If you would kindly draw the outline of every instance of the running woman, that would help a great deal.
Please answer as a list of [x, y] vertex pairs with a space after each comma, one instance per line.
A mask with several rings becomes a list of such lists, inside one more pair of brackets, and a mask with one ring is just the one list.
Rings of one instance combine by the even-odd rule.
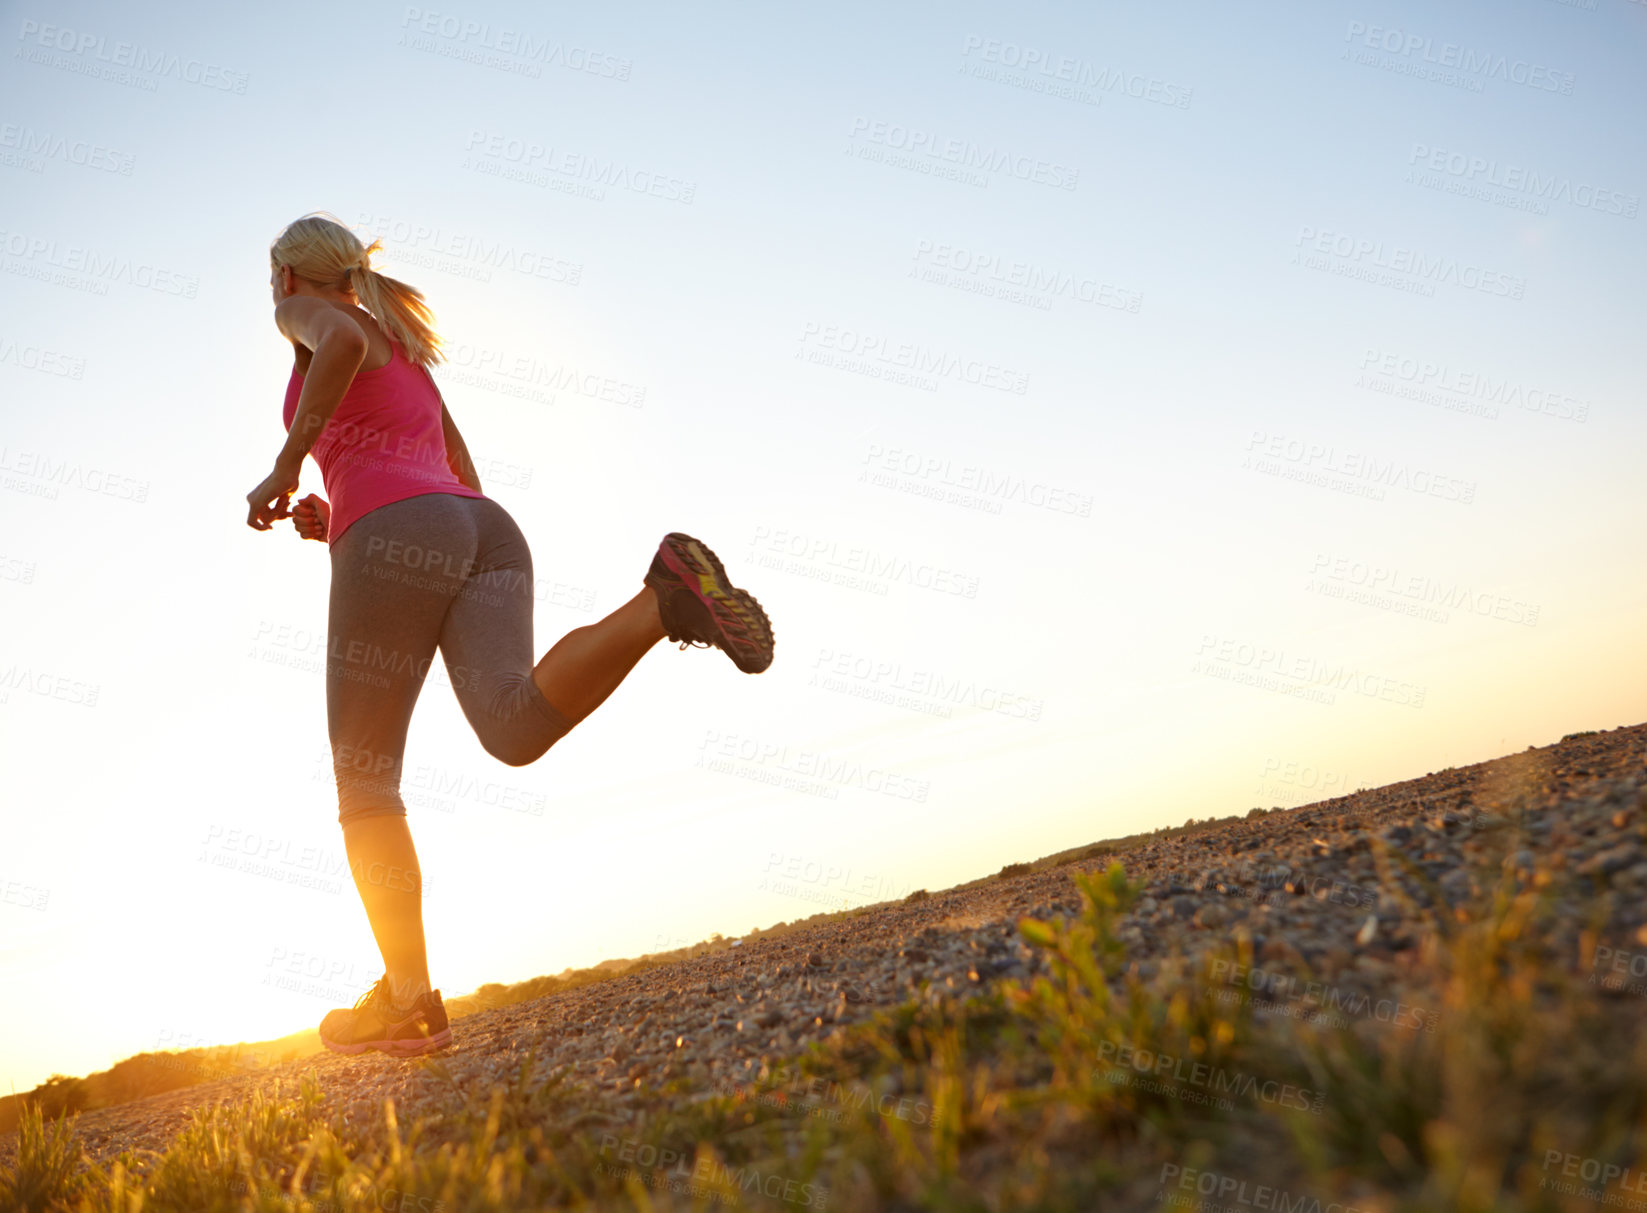
[[[289, 517], [300, 537], [327, 542], [331, 567], [326, 695], [329, 732], [346, 854], [386, 971], [353, 1008], [332, 1010], [320, 1024], [321, 1040], [333, 1052], [358, 1053], [370, 1048], [406, 1057], [446, 1046], [451, 1036], [440, 992], [430, 986], [422, 920], [420, 871], [399, 789], [404, 748], [413, 707], [438, 648], [464, 714], [487, 752], [512, 767], [532, 763], [603, 702], [660, 639], [721, 649], [744, 673], [764, 672], [773, 659], [773, 631], [757, 600], [731, 584], [712, 550], [678, 531], [665, 535], [635, 596], [604, 619], [566, 634], [534, 664], [532, 564], [526, 540], [505, 508], [484, 494], [468, 450], [428, 370], [442, 355], [422, 293], [370, 267], [371, 246], [322, 212], [292, 222], [270, 245], [275, 324], [292, 345], [295, 359], [282, 414], [288, 435], [267, 478], [249, 494], [248, 526], [262, 531]], [[329, 502], [313, 494], [291, 505], [305, 455], [319, 464]]]

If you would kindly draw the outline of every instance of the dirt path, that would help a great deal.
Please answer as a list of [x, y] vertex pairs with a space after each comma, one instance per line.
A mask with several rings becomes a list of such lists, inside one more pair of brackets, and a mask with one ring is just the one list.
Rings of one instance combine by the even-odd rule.
[[[537, 1052], [539, 1077], [563, 1066], [622, 1120], [638, 1101], [637, 1089], [668, 1077], [686, 1077], [699, 1095], [754, 1081], [763, 1064], [779, 1064], [808, 1041], [904, 998], [955, 996], [994, 978], [1024, 978], [1039, 971], [1039, 957], [1018, 941], [1017, 918], [1076, 912], [1080, 903], [1070, 872], [1102, 868], [1109, 859], [1092, 859], [870, 909], [653, 970], [462, 1018], [453, 1023], [454, 1044], [434, 1063], [323, 1054], [81, 1115], [77, 1124], [89, 1155], [105, 1160], [124, 1148], [161, 1149], [197, 1108], [315, 1070], [330, 1103], [354, 1123], [380, 1117], [380, 1100], [393, 1095], [402, 1123], [460, 1105], [513, 1076], [530, 1049]], [[1334, 1013], [1356, 1016], [1392, 999], [1422, 1013], [1425, 991], [1411, 906], [1470, 895], [1466, 861], [1504, 842], [1504, 816], [1518, 806], [1530, 812], [1527, 841], [1507, 862], [1530, 866], [1534, 857], [1647, 894], [1647, 856], [1641, 827], [1647, 790], [1647, 724], [1569, 739], [1554, 745], [1176, 838], [1150, 841], [1117, 857], [1147, 892], [1121, 929], [1136, 964], [1147, 971], [1165, 957], [1194, 954], [1242, 922], [1254, 937], [1255, 963], [1281, 967], [1300, 957], [1335, 991]], [[1412, 860], [1412, 875], [1396, 879], [1377, 870], [1369, 840], [1375, 834]], [[1554, 943], [1576, 949], [1583, 906], [1576, 900], [1557, 917]], [[1647, 896], [1620, 898], [1636, 907], [1611, 929], [1626, 936], [1643, 929]], [[1273, 1013], [1294, 1013], [1298, 990], [1269, 988]], [[9, 1161], [15, 1138], [0, 1139], [0, 1161]]]

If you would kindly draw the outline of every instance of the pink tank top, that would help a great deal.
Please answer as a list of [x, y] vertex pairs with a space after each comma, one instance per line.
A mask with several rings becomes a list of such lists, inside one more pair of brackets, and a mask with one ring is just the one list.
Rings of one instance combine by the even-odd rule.
[[[447, 465], [439, 395], [428, 373], [406, 358], [391, 337], [392, 360], [378, 369], [357, 372], [337, 409], [310, 451], [320, 468], [330, 507], [328, 546], [334, 544], [355, 521], [373, 509], [418, 495], [440, 493], [483, 499], [484, 494], [464, 485]], [[294, 367], [284, 400], [283, 421], [288, 432], [294, 419], [304, 378]]]

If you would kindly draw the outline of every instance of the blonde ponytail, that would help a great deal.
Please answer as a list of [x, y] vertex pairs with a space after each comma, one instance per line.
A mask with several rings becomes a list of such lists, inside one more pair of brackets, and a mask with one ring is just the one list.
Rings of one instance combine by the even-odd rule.
[[365, 246], [346, 226], [320, 211], [294, 221], [271, 243], [271, 264], [290, 266], [297, 275], [314, 284], [354, 294], [364, 309], [390, 333], [408, 359], [426, 368], [444, 359], [440, 349], [440, 339], [432, 326], [433, 314], [421, 292], [407, 284], [370, 268], [370, 254], [381, 250], [380, 240]]

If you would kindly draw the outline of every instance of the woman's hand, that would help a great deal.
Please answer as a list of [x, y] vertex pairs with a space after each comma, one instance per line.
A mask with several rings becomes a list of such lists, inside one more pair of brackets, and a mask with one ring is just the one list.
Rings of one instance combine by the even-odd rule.
[[248, 525], [255, 529], [266, 530], [271, 528], [274, 520], [290, 517], [289, 498], [298, 486], [300, 466], [277, 460], [274, 470], [260, 485], [246, 496], [249, 504]]
[[301, 538], [325, 541], [328, 534], [330, 511], [329, 504], [317, 495], [311, 494], [296, 503], [291, 514], [295, 529]]

